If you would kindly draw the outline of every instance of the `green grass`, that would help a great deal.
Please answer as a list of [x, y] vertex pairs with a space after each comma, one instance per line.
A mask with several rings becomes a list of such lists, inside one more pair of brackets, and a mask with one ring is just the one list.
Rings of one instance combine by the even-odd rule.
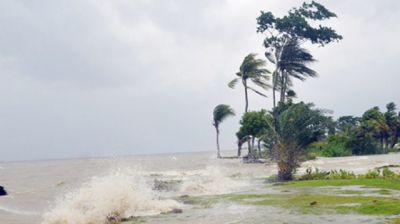
[[366, 215], [400, 215], [400, 200], [398, 199], [387, 197], [377, 197], [357, 195], [348, 195], [344, 196], [317, 194], [308, 194], [301, 192], [285, 194], [231, 194], [214, 196], [198, 197], [185, 197], [184, 202], [203, 207], [210, 207], [217, 203], [230, 202], [252, 205], [263, 206], [274, 206], [292, 210], [306, 214], [315, 214], [338, 213], [342, 214], [355, 213]]
[[282, 207], [282, 208], [295, 210], [305, 214], [339, 213], [345, 214], [350, 213], [355, 213], [367, 215], [396, 215], [400, 214], [400, 200], [386, 197], [353, 196], [347, 196], [325, 195], [314, 194], [294, 193], [296, 194], [278, 195], [270, 195], [266, 194], [254, 195], [240, 195], [228, 197], [226, 198], [239, 202], [256, 205], [265, 205]]
[[369, 187], [385, 189], [400, 190], [400, 180], [398, 179], [382, 179], [378, 178], [380, 179], [348, 179], [318, 180], [296, 181], [289, 182], [285, 184], [285, 186], [294, 187], [312, 187], [333, 186], [349, 186], [356, 185]]

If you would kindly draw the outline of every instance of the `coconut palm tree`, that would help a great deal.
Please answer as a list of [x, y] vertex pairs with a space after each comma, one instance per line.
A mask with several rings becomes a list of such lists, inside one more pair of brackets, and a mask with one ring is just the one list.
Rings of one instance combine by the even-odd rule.
[[234, 116], [235, 114], [233, 110], [229, 105], [222, 104], [215, 106], [213, 113], [213, 126], [215, 127], [216, 131], [216, 135], [217, 153], [217, 157], [220, 158], [221, 158], [220, 151], [219, 139], [219, 135], [220, 131], [219, 130], [219, 126], [226, 118], [230, 116]]
[[262, 96], [266, 97], [266, 95], [261, 92], [253, 87], [249, 85], [249, 80], [250, 81], [257, 86], [264, 90], [270, 89], [270, 85], [268, 84], [269, 78], [267, 74], [271, 73], [265, 68], [266, 61], [256, 58], [256, 54], [252, 53], [245, 57], [240, 67], [239, 72], [235, 73], [237, 77], [227, 84], [230, 88], [234, 88], [239, 80], [243, 85], [245, 93], [245, 112], [248, 112], [248, 89]]
[[301, 47], [301, 43], [298, 39], [294, 38], [295, 39], [288, 40], [282, 47], [279, 58], [277, 64], [278, 77], [276, 78], [275, 89], [277, 85], [280, 90], [280, 102], [285, 103], [286, 98], [289, 88], [292, 84], [292, 78], [294, 78], [303, 81], [310, 77], [316, 77], [317, 75], [316, 71], [313, 70], [308, 67], [308, 63], [309, 64], [316, 61], [307, 49]]

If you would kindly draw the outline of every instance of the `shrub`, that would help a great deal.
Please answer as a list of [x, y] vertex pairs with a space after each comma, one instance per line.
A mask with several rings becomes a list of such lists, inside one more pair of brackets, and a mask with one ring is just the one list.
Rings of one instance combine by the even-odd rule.
[[341, 169], [338, 171], [334, 170], [330, 172], [329, 177], [328, 175], [328, 179], [355, 179], [357, 177], [353, 172], [349, 171], [341, 170]]
[[366, 173], [361, 175], [357, 175], [350, 171], [342, 170], [321, 171], [318, 169], [313, 170], [312, 168], [307, 168], [306, 173], [297, 178], [297, 180], [336, 180], [340, 179], [344, 180], [355, 179], [400, 179], [400, 174], [394, 172], [387, 167], [383, 167], [385, 168], [378, 168], [371, 170], [370, 170]]
[[362, 175], [360, 175], [361, 178], [370, 179], [375, 179], [380, 177], [380, 173], [379, 169], [375, 169], [373, 170], [369, 170], [366, 174]]
[[389, 169], [389, 168], [386, 167], [382, 169], [381, 173], [383, 178], [387, 178], [389, 179], [394, 178], [399, 175], [396, 174], [396, 173]]
[[333, 135], [328, 138], [328, 139], [321, 141], [313, 143], [309, 148], [308, 152], [311, 154], [314, 154], [326, 157], [335, 157], [348, 156], [352, 155], [352, 150], [348, 147], [348, 143], [349, 139], [347, 136], [343, 135]]
[[298, 180], [318, 180], [327, 179], [329, 172], [325, 171], [320, 171], [320, 170], [316, 168], [314, 172], [311, 168], [310, 167], [306, 169], [306, 174], [303, 175], [298, 178]]

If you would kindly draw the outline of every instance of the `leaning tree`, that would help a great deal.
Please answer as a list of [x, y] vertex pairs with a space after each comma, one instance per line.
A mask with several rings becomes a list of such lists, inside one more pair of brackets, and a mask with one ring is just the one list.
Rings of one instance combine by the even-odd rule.
[[220, 129], [219, 131], [219, 126], [224, 120], [230, 116], [234, 116], [235, 114], [233, 110], [229, 105], [222, 104], [215, 106], [213, 113], [213, 126], [215, 127], [216, 131], [216, 135], [217, 153], [217, 157], [220, 158], [221, 158], [220, 150], [219, 137]]
[[237, 77], [228, 83], [229, 88], [233, 88], [236, 86], [237, 82], [241, 81], [244, 88], [245, 96], [245, 112], [248, 112], [248, 107], [249, 103], [248, 96], [248, 89], [262, 96], [266, 97], [266, 95], [252, 86], [251, 86], [250, 82], [264, 90], [268, 90], [270, 86], [268, 82], [269, 78], [268, 74], [271, 73], [265, 68], [266, 64], [266, 61], [256, 58], [256, 54], [252, 53], [245, 57], [240, 67], [239, 72], [235, 73]]
[[[266, 49], [265, 57], [276, 66], [272, 74], [273, 107], [276, 107], [276, 92], [280, 90], [281, 92], [281, 101], [285, 99], [285, 89], [281, 90], [286, 86], [281, 86], [282, 82], [289, 82], [290, 80], [285, 79], [290, 72], [281, 67], [281, 61], [283, 58], [285, 51], [285, 47], [288, 47], [288, 43], [296, 41], [299, 46], [306, 42], [323, 46], [332, 42], [341, 40], [342, 36], [336, 33], [336, 31], [329, 27], [317, 23], [337, 16], [336, 14], [330, 11], [322, 5], [314, 1], [310, 3], [303, 3], [300, 7], [291, 9], [288, 14], [278, 18], [268, 11], [267, 12], [261, 11], [261, 15], [257, 19], [257, 32], [262, 33], [265, 35], [264, 45]], [[312, 73], [303, 73], [308, 75], [303, 78], [308, 76], [313, 77]]]

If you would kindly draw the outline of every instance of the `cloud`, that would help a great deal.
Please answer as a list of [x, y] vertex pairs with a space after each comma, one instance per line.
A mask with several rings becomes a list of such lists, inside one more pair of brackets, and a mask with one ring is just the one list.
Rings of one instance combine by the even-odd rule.
[[[226, 121], [222, 127], [221, 146], [226, 149], [235, 148], [235, 134], [243, 107], [243, 99], [241, 86], [234, 90], [227, 88], [227, 82], [233, 78], [244, 56], [251, 52], [263, 54], [262, 42], [263, 36], [255, 32], [256, 28], [255, 20], [261, 10], [271, 10], [279, 16], [302, 1], [217, 0], [213, 1], [177, 0], [155, 1], [142, 0], [130, 1], [115, 0], [66, 1], [1, 1], [0, 6], [0, 88], [0, 151], [4, 160], [51, 158], [203, 150], [214, 150], [214, 132], [211, 122], [211, 111], [216, 104], [225, 103], [232, 105], [239, 116]], [[400, 7], [397, 1], [376, 2], [375, 1], [322, 1], [326, 6], [336, 12], [340, 18], [328, 22], [344, 35], [344, 41], [322, 48], [310, 47], [319, 61], [313, 66], [320, 74], [320, 78], [296, 84], [295, 89], [301, 99], [314, 102], [319, 106], [335, 110], [336, 115], [357, 114], [374, 105], [382, 106], [392, 100], [397, 100], [396, 85], [399, 81], [396, 70], [400, 48], [395, 42], [399, 37], [398, 19]], [[271, 101], [251, 94], [250, 109], [257, 109], [271, 106]]]

